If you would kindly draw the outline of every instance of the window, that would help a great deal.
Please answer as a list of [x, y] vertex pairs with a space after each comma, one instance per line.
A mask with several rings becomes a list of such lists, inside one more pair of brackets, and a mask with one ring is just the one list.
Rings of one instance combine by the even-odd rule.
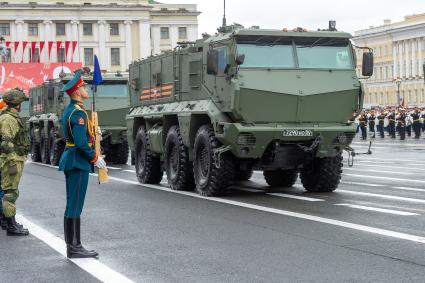
[[351, 53], [347, 42], [342, 42], [338, 43], [335, 39], [330, 39], [328, 44], [319, 42], [319, 43], [310, 42], [306, 43], [296, 43], [297, 47], [298, 59], [300, 68], [315, 69], [353, 69], [353, 64], [351, 60]]
[[88, 65], [92, 66], [93, 64], [93, 59], [94, 57], [93, 52], [93, 48], [84, 48], [84, 62], [85, 66], [89, 66]]
[[178, 29], [179, 39], [187, 39], [187, 28], [185, 27], [179, 27]]
[[163, 39], [169, 39], [169, 28], [167, 27], [161, 27], [160, 30], [160, 38]]
[[65, 23], [56, 23], [56, 34], [57, 36], [61, 36], [65, 35]]
[[60, 48], [58, 54], [57, 62], [64, 62], [65, 60], [65, 48]]
[[226, 47], [222, 47], [217, 49], [218, 53], [218, 74], [224, 74], [226, 67], [228, 63], [227, 54], [227, 49]]
[[31, 62], [35, 63], [38, 62], [39, 58], [39, 48], [35, 48], [34, 51], [34, 55], [31, 49], [30, 50], [31, 53], [30, 54], [32, 55]]
[[37, 36], [38, 34], [38, 23], [29, 23], [28, 26], [28, 35], [31, 36]]
[[0, 23], [0, 36], [10, 35], [10, 24], [8, 23]]
[[110, 34], [111, 36], [115, 36], [119, 35], [119, 24], [117, 23], [112, 23], [108, 24], [110, 25]]
[[[116, 96], [123, 97], [127, 97], [128, 95], [128, 89], [127, 85], [125, 81], [121, 81], [123, 82], [118, 82], [111, 84], [103, 84], [98, 86], [97, 89], [97, 96], [100, 97], [118, 97]], [[92, 96], [92, 88], [90, 87], [88, 88], [89, 96]], [[90, 81], [89, 84], [91, 83]]]
[[294, 68], [295, 66], [293, 52], [293, 48], [291, 42], [288, 42], [288, 44], [270, 45], [242, 44], [238, 44], [238, 54], [245, 54], [245, 60], [243, 65], [240, 66], [243, 68]]
[[111, 65], [115, 66], [119, 66], [120, 64], [120, 49], [118, 48], [111, 48]]
[[83, 35], [87, 36], [91, 36], [93, 35], [92, 24], [93, 23], [83, 23]]

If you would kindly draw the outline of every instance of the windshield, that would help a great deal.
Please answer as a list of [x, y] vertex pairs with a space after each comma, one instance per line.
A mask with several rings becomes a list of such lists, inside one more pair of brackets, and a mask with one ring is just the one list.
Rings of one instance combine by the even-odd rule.
[[252, 67], [279, 68], [295, 68], [295, 62], [293, 54], [293, 49], [292, 45], [266, 45], [244, 44], [238, 44], [238, 54], [245, 54], [245, 60], [243, 66], [248, 68]]
[[349, 42], [347, 39], [319, 38], [301, 38], [294, 41], [288, 41], [284, 43], [280, 40], [268, 43], [266, 42], [257, 43], [249, 42], [239, 42], [237, 46], [238, 50], [238, 54], [245, 54], [245, 60], [241, 68], [290, 68], [313, 69], [354, 69]]
[[[98, 85], [97, 87], [97, 91], [96, 96], [99, 97], [126, 97], [128, 92], [128, 88], [126, 84], [118, 84], [114, 85], [109, 84], [105, 85]], [[90, 84], [88, 86], [89, 95], [92, 96], [92, 88]]]

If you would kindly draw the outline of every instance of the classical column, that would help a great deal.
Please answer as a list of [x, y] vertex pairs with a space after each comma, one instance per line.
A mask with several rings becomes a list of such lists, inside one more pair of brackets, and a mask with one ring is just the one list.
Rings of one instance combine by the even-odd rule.
[[161, 42], [160, 33], [160, 27], [158, 26], [153, 26], [152, 29], [153, 48], [153, 55], [159, 54], [161, 53], [160, 46], [160, 40]]
[[419, 76], [423, 76], [423, 69], [422, 64], [423, 66], [422, 48], [422, 39], [421, 37], [417, 39], [418, 41], [418, 73]]
[[400, 41], [398, 44], [398, 48], [399, 64], [399, 71], [398, 73], [400, 78], [402, 78], [405, 73], [404, 71], [403, 64], [403, 41]]
[[406, 68], [405, 73], [405, 77], [408, 78], [411, 76], [411, 69], [409, 57], [409, 40], [405, 40], [404, 42], [405, 58], [405, 62]]
[[52, 60], [50, 60], [50, 56], [54, 55], [52, 54], [48, 54], [48, 41], [50, 41], [52, 40], [51, 35], [52, 37], [51, 30], [51, 25], [54, 23], [50, 20], [45, 20], [43, 21], [44, 27], [44, 38], [45, 44], [43, 52], [41, 59], [41, 62], [48, 63], [49, 61], [52, 62]]
[[140, 55], [139, 53], [140, 58], [146, 58], [151, 55], [151, 48], [152, 50], [151, 43], [151, 28], [149, 19], [140, 19], [139, 22], [139, 49]]
[[[78, 30], [79, 24], [80, 22], [77, 20], [71, 20], [71, 30], [72, 34], [71, 37], [71, 41], [77, 41], [77, 45], [73, 54], [71, 54], [72, 60], [73, 62], [77, 62], [81, 61], [80, 57], [79, 46], [79, 28]], [[70, 48], [69, 52], [72, 53], [72, 42]]]
[[412, 73], [412, 77], [416, 77], [417, 76], [417, 72], [416, 55], [416, 41], [417, 40], [413, 39], [411, 41], [411, 57]]
[[102, 69], [106, 69], [106, 34], [105, 27], [107, 23], [103, 20], [99, 20], [101, 21], [98, 21], [98, 28], [99, 48], [99, 60], [100, 68]]
[[399, 72], [398, 72], [397, 55], [396, 57], [397, 53], [397, 44], [398, 44], [397, 42], [393, 42], [393, 79], [397, 79]]
[[134, 23], [130, 20], [126, 20], [125, 22], [124, 20], [125, 30], [125, 43], [126, 47], [125, 51], [126, 55], [126, 61], [125, 66], [127, 66], [127, 67], [131, 64], [132, 60], [132, 35], [131, 31], [132, 23]]
[[188, 26], [188, 41], [196, 41], [198, 38], [198, 26], [196, 25], [191, 25], [193, 26]]
[[177, 45], [178, 39], [179, 41], [178, 27], [176, 26], [172, 26], [170, 27], [171, 47], [172, 49], [176, 47]]
[[15, 24], [17, 27], [17, 35], [16, 40], [20, 42], [20, 44], [18, 50], [15, 50], [15, 62], [20, 63], [22, 59], [23, 55], [22, 44], [23, 39], [24, 41], [24, 21], [22, 20], [17, 20], [16, 19]]

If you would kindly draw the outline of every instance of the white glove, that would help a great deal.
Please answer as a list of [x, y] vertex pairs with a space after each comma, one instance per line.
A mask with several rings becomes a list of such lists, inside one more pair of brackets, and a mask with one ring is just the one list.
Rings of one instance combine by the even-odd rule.
[[99, 140], [102, 141], [103, 139], [102, 132], [100, 127], [97, 128], [97, 133], [99, 137]]
[[106, 163], [104, 159], [102, 158], [104, 157], [99, 156], [96, 162], [95, 161], [95, 166], [100, 169], [105, 169], [106, 167]]

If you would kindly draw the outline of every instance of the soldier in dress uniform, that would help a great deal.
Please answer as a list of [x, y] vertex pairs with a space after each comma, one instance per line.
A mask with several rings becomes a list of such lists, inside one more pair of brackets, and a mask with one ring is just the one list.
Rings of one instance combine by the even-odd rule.
[[373, 111], [372, 109], [368, 116], [369, 131], [374, 134], [373, 135], [372, 138], [375, 138], [375, 120], [376, 118], [374, 109]]
[[413, 122], [413, 128], [415, 135], [415, 139], [419, 139], [421, 135], [421, 130], [420, 117], [420, 113], [419, 108], [415, 108], [415, 109], [411, 115]]
[[367, 136], [366, 123], [367, 125], [367, 117], [364, 111], [362, 111], [358, 118], [358, 119], [363, 141], [364, 140], [366, 140]]
[[395, 123], [396, 122], [395, 118], [395, 114], [394, 110], [390, 110], [387, 115], [388, 123], [388, 127], [389, 135], [393, 138], [395, 139], [396, 138]]
[[384, 132], [384, 128], [385, 114], [382, 110], [377, 116], [378, 122], [377, 129], [379, 133], [381, 138], [383, 138], [385, 137]]
[[18, 189], [24, 166], [29, 150], [29, 136], [23, 124], [19, 115], [21, 108], [21, 103], [28, 100], [23, 90], [16, 88], [5, 91], [3, 99], [7, 106], [2, 112], [0, 116], [0, 135], [1, 139], [0, 148], [1, 186], [3, 192], [2, 207], [5, 222], [6, 222], [7, 235], [12, 236], [25, 236], [29, 234], [29, 231], [16, 221], [15, 217], [16, 213], [16, 202], [19, 196], [19, 191]]
[[66, 180], [66, 207], [64, 215], [64, 227], [65, 241], [67, 245], [67, 258], [78, 258], [97, 257], [98, 253], [94, 251], [88, 251], [81, 245], [80, 236], [80, 217], [83, 207], [88, 183], [89, 173], [93, 171], [93, 164], [100, 168], [105, 168], [106, 164], [104, 160], [101, 156], [97, 156], [93, 149], [94, 137], [94, 131], [87, 113], [83, 105], [83, 101], [89, 98], [88, 91], [86, 85], [82, 79], [80, 72], [77, 71], [72, 79], [63, 87], [63, 91], [69, 95], [71, 100], [65, 109], [62, 118], [62, 124], [66, 141], [66, 148], [60, 160], [59, 170], [64, 171]]
[[405, 109], [400, 107], [399, 112], [396, 117], [398, 132], [399, 132], [400, 140], [405, 140], [406, 132], [406, 118]]
[[412, 113], [410, 112], [406, 113], [405, 112], [406, 118], [405, 122], [406, 126], [406, 132], [408, 137], [411, 137], [412, 131], [413, 120], [411, 116]]

